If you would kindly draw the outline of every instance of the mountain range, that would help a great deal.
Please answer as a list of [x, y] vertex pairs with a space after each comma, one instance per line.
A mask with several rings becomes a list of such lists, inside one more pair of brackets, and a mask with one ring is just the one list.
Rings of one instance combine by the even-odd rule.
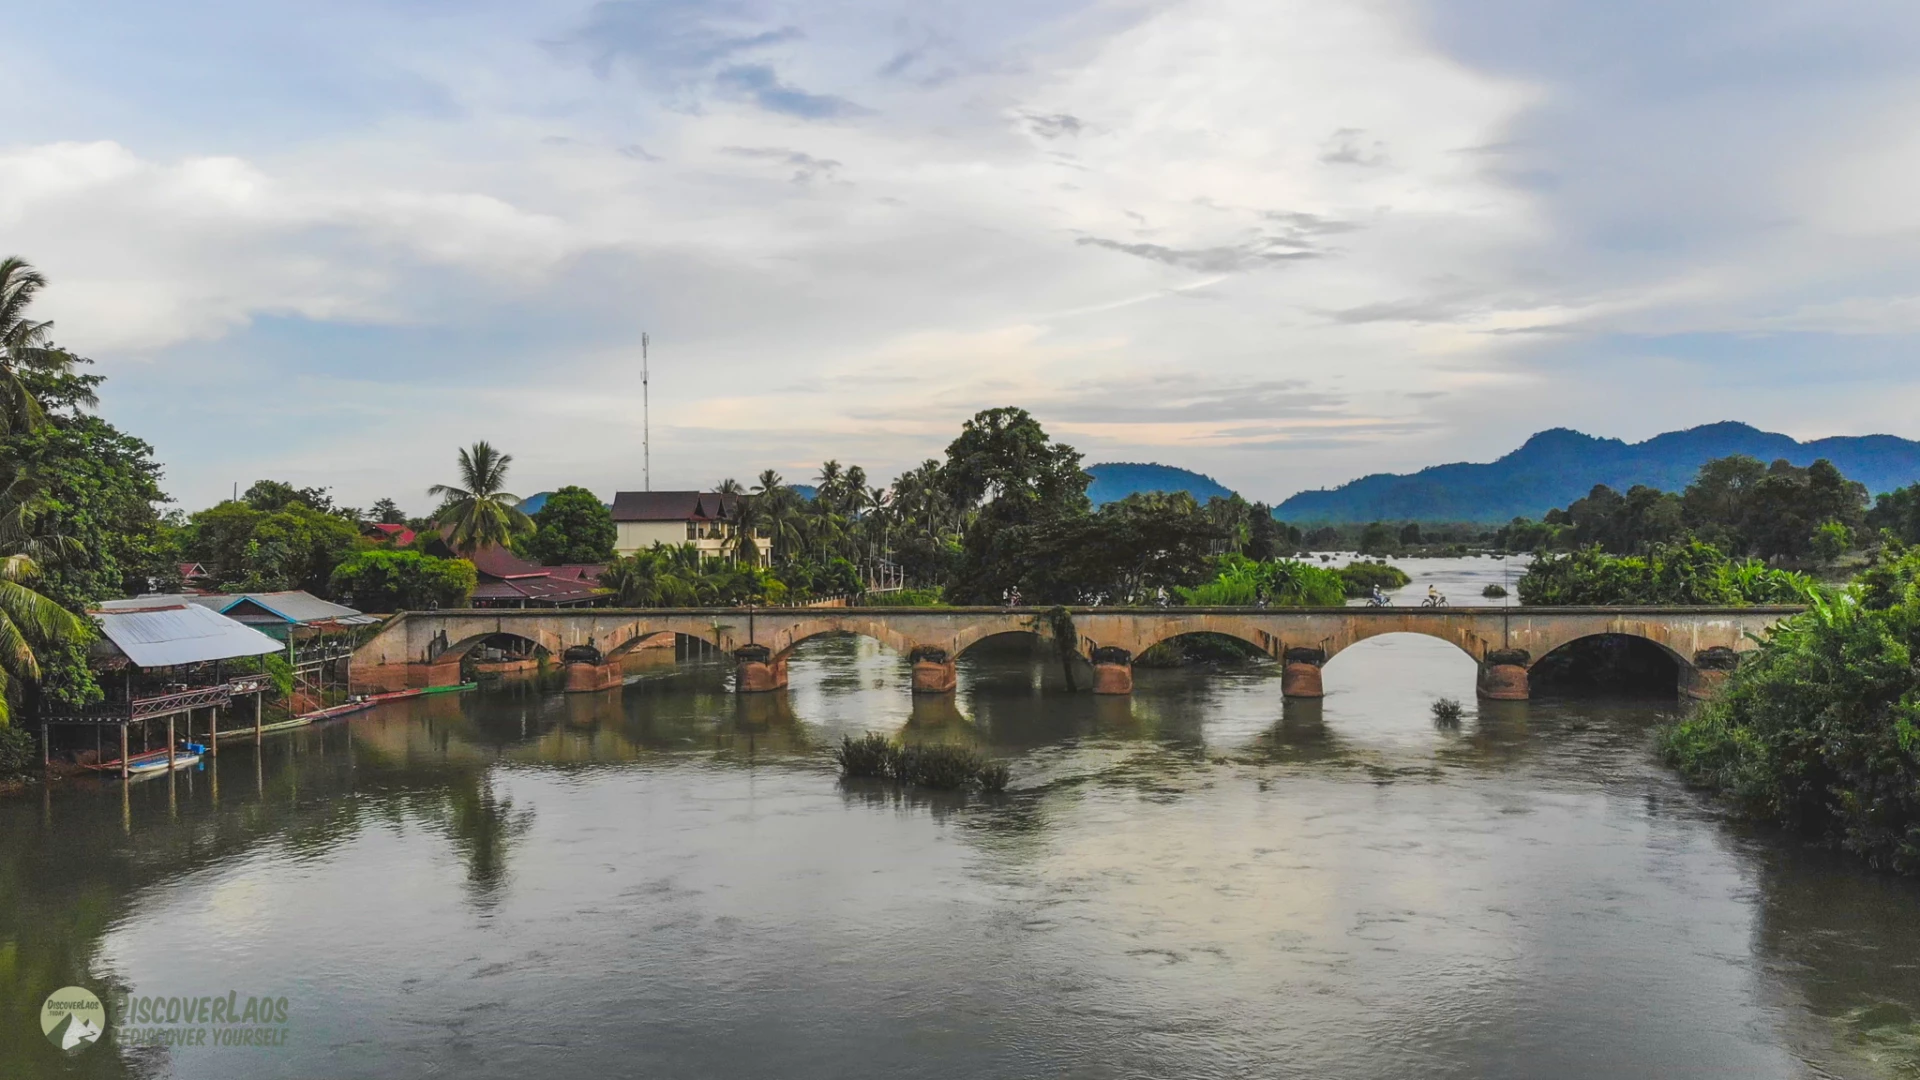
[[1298, 493], [1277, 506], [1275, 515], [1290, 522], [1410, 520], [1504, 521], [1517, 516], [1536, 517], [1583, 496], [1597, 483], [1623, 492], [1637, 483], [1672, 491], [1683, 490], [1707, 460], [1741, 453], [1768, 462], [1783, 458], [1800, 467], [1824, 457], [1875, 495], [1920, 481], [1920, 442], [1887, 435], [1829, 437], [1805, 442], [1736, 422], [1724, 422], [1663, 434], [1638, 443], [1596, 437], [1562, 427], [1541, 432], [1494, 462], [1437, 465], [1409, 474], [1374, 474], [1333, 488]]
[[1097, 507], [1138, 492], [1159, 492], [1188, 491], [1201, 503], [1216, 495], [1224, 497], [1233, 494], [1232, 490], [1203, 474], [1176, 467], [1151, 463], [1098, 463], [1084, 468], [1094, 478], [1087, 491], [1090, 501]]

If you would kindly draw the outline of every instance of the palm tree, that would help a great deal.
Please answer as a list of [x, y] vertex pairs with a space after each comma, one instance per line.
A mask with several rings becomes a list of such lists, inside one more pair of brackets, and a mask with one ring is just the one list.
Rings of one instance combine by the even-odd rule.
[[737, 496], [744, 494], [745, 490], [738, 480], [730, 477], [719, 482], [715, 489], [716, 493], [724, 495]]
[[[51, 321], [29, 321], [24, 314], [39, 290], [47, 285], [44, 277], [18, 256], [0, 259], [0, 433], [31, 430], [45, 424], [45, 411], [24, 381], [23, 374], [54, 375], [70, 374], [76, 360], [71, 354], [50, 344]], [[91, 406], [97, 403], [94, 395], [83, 390], [76, 396], [80, 403]]]
[[449, 527], [448, 542], [459, 554], [468, 555], [484, 547], [509, 545], [514, 537], [529, 532], [533, 527], [531, 519], [517, 507], [520, 498], [504, 490], [505, 477], [513, 457], [500, 453], [484, 440], [458, 452], [462, 486], [434, 485], [427, 490], [430, 496], [443, 498], [444, 502], [435, 519], [437, 524]]
[[29, 555], [15, 554], [0, 558], [0, 727], [10, 726], [13, 705], [24, 685], [40, 681], [41, 669], [34, 650], [36, 644], [46, 646], [90, 639], [92, 625], [29, 586], [39, 573], [39, 567]]

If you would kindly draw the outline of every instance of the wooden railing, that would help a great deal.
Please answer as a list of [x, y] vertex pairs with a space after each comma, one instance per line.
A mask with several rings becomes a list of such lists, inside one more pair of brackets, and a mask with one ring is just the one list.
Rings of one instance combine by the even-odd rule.
[[112, 724], [145, 721], [194, 709], [232, 705], [233, 697], [266, 692], [272, 682], [264, 675], [242, 676], [221, 684], [189, 688], [117, 702], [104, 702], [87, 709], [46, 714], [40, 718], [43, 724]]

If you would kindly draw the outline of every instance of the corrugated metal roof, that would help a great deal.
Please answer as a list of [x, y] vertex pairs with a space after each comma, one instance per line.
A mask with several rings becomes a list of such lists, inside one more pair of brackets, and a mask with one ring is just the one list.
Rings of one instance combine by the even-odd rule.
[[285, 649], [281, 643], [208, 608], [187, 602], [186, 597], [160, 596], [108, 602], [90, 613], [105, 635], [132, 663], [144, 668], [175, 666], [274, 653]]
[[244, 602], [250, 602], [286, 623], [301, 624], [336, 622], [349, 625], [368, 624], [378, 621], [351, 608], [324, 600], [304, 591], [192, 595], [184, 598], [190, 602], [248, 622], [267, 621], [257, 616], [245, 617], [235, 615], [233, 609]]

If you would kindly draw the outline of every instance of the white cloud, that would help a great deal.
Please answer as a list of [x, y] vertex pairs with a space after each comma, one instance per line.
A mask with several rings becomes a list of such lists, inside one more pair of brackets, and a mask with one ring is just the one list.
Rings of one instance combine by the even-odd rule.
[[[1577, 420], [1603, 430], [1690, 413], [1628, 408], [1592, 388], [1608, 367], [1560, 360], [1614, 336], [1767, 331], [1913, 333], [1909, 301], [1920, 289], [1902, 183], [1915, 156], [1900, 78], [1865, 78], [1831, 94], [1857, 121], [1818, 128], [1823, 113], [1757, 97], [1780, 130], [1740, 125], [1740, 94], [1609, 94], [1583, 60], [1527, 65], [1457, 43], [1507, 40], [1469, 4], [1445, 27], [1413, 0], [982, 4], [966, 18], [871, 0], [834, 12], [675, 3], [479, 8], [433, 15], [360, 4], [351, 24], [379, 48], [353, 56], [354, 81], [412, 89], [408, 104], [345, 118], [290, 113], [274, 131], [184, 130], [160, 141], [134, 120], [94, 141], [31, 141], [0, 151], [0, 228], [54, 279], [43, 314], [141, 399], [247, 406], [271, 391], [279, 470], [307, 482], [425, 487], [465, 431], [510, 438], [531, 484], [630, 485], [638, 446], [634, 338], [644, 325], [657, 342], [655, 471], [699, 483], [770, 460], [862, 459], [875, 474], [933, 454], [972, 408], [1023, 403], [1103, 456], [1151, 457], [1207, 469], [1266, 498], [1372, 471], [1503, 449], [1533, 428]], [[157, 437], [188, 502], [225, 490], [233, 451], [215, 437]], [[1740, 50], [1805, 27], [1773, 18], [1743, 29]], [[752, 94], [721, 75], [744, 64], [770, 73]], [[96, 90], [81, 66], [46, 64], [40, 74]], [[1647, 39], [1645, 63], [1685, 66]]]

